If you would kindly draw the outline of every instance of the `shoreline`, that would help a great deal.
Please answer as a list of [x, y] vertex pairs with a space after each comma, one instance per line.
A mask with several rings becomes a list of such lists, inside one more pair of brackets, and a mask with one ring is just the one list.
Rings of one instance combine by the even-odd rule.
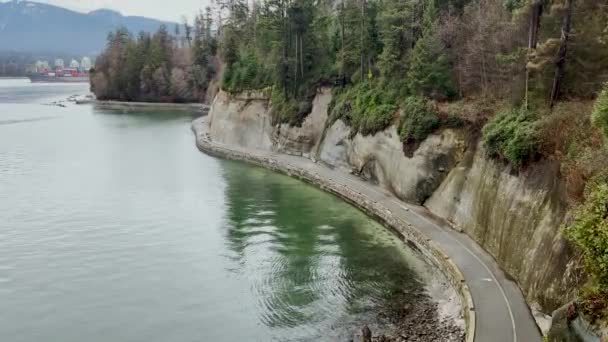
[[465, 323], [464, 334], [466, 342], [471, 342], [475, 341], [476, 323], [476, 314], [472, 295], [461, 270], [443, 250], [438, 244], [425, 235], [411, 224], [393, 214], [389, 208], [359, 192], [335, 181], [330, 178], [326, 178], [311, 170], [304, 167], [299, 167], [290, 163], [285, 163], [276, 158], [239, 151], [233, 148], [221, 146], [210, 141], [206, 128], [207, 122], [207, 116], [193, 120], [192, 130], [195, 135], [196, 145], [201, 152], [217, 157], [245, 162], [265, 168], [300, 180], [313, 185], [340, 198], [359, 209], [397, 235], [404, 243], [411, 244], [418, 248], [427, 259], [443, 273], [459, 297], [461, 306], [461, 316]]
[[165, 110], [190, 111], [201, 113], [206, 113], [210, 106], [200, 103], [173, 103], [151, 102], [133, 102], [109, 100], [104, 100], [88, 99], [75, 99], [74, 101], [76, 105], [92, 104], [103, 109], [118, 110], [136, 110], [140, 109]]

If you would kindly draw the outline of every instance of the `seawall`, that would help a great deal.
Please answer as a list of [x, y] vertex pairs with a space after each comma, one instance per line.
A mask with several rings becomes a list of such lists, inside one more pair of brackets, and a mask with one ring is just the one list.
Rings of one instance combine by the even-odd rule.
[[255, 165], [305, 181], [337, 196], [356, 207], [385, 226], [398, 235], [401, 240], [416, 247], [445, 275], [459, 296], [461, 307], [461, 313], [466, 325], [465, 332], [466, 342], [475, 342], [476, 322], [476, 313], [471, 292], [463, 274], [451, 258], [441, 249], [437, 243], [422, 233], [413, 225], [397, 215], [377, 201], [368, 197], [364, 194], [308, 168], [304, 165], [300, 166], [265, 154], [259, 154], [242, 150], [229, 145], [212, 141], [208, 128], [214, 124], [209, 122], [210, 117], [202, 117], [193, 122], [192, 129], [196, 138], [196, 144], [199, 150], [210, 155], [222, 158], [246, 162]]
[[92, 104], [96, 107], [101, 109], [123, 111], [145, 110], [162, 111], [185, 111], [199, 113], [205, 113], [209, 110], [209, 106], [199, 103], [172, 103], [140, 102], [110, 101], [90, 100], [84, 99], [86, 100], [76, 100], [76, 104]]
[[559, 166], [551, 162], [541, 162], [524, 171], [517, 170], [487, 157], [480, 142], [463, 129], [441, 129], [428, 136], [410, 156], [406, 156], [394, 125], [373, 135], [352, 134], [349, 126], [339, 120], [332, 122], [327, 114], [332, 92], [328, 89], [320, 89], [313, 103], [313, 110], [300, 127], [272, 126], [270, 112], [272, 104], [266, 94], [253, 92], [234, 95], [221, 92], [217, 95], [209, 112], [210, 128], [209, 133], [212, 141], [237, 146], [298, 155], [356, 175], [385, 189], [401, 200], [426, 207], [433, 213], [449, 222], [455, 229], [464, 232], [484, 248], [517, 283], [522, 290], [529, 305], [538, 314], [539, 322], [546, 320], [551, 312], [575, 298], [575, 290], [578, 277], [572, 251], [559, 230], [567, 209], [562, 198], [562, 186], [559, 180]]

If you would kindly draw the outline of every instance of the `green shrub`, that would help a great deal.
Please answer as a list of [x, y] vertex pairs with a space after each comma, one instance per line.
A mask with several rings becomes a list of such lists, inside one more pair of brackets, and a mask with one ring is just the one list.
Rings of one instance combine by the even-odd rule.
[[605, 137], [608, 139], [608, 83], [606, 83], [596, 102], [592, 114], [592, 121], [594, 125], [602, 130]]
[[534, 116], [528, 111], [522, 109], [503, 112], [499, 114], [484, 126], [482, 131], [483, 137], [483, 141], [490, 155], [504, 158], [516, 166], [521, 166], [533, 156], [537, 153], [540, 141], [537, 124]]
[[599, 292], [606, 292], [608, 288], [608, 178], [604, 175], [595, 177], [587, 184], [585, 194], [585, 202], [578, 208], [574, 212], [574, 219], [572, 223], [564, 228], [564, 232], [567, 238], [574, 242], [582, 253], [586, 267], [592, 277], [591, 282], [593, 287], [598, 287]]
[[399, 134], [403, 142], [419, 142], [423, 140], [434, 130], [439, 126], [439, 119], [436, 113], [425, 98], [417, 96], [413, 96], [407, 98], [404, 102], [402, 108], [403, 114], [401, 118], [401, 122], [399, 128]]
[[365, 135], [373, 134], [386, 128], [393, 122], [397, 107], [394, 100], [378, 85], [365, 82], [353, 86], [335, 95], [335, 99], [331, 106], [330, 106], [333, 120], [341, 119], [350, 126], [353, 134], [359, 132]]

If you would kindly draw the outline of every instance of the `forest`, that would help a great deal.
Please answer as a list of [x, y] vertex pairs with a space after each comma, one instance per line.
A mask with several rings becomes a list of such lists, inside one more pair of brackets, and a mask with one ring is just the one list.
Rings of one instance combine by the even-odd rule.
[[97, 62], [91, 84], [98, 98], [136, 101], [211, 101], [209, 88], [216, 82], [226, 92], [266, 89], [270, 92], [274, 123], [301, 124], [312, 109], [311, 102], [319, 87], [332, 87], [331, 120], [341, 119], [352, 128], [353, 133], [373, 134], [392, 125], [397, 126], [407, 154], [430, 133], [443, 127], [460, 127], [482, 140], [489, 156], [520, 170], [542, 159], [559, 161], [568, 204], [573, 209], [563, 232], [579, 249], [590, 276], [584, 292], [594, 310], [608, 310], [608, 168], [608, 154], [605, 147], [608, 133], [608, 0], [255, 0], [221, 0], [203, 14], [198, 15], [192, 28], [186, 23], [182, 27], [187, 43], [184, 47], [176, 43], [180, 28], [173, 37], [164, 27], [153, 35], [140, 34], [136, 39], [122, 29], [109, 35], [107, 49]]
[[169, 28], [163, 25], [153, 34], [142, 32], [136, 37], [124, 27], [108, 34], [106, 49], [97, 59], [91, 74], [91, 89], [99, 100], [108, 100], [158, 102], [204, 102], [209, 85], [216, 75], [217, 65], [217, 37], [211, 33], [211, 8], [207, 12], [198, 14], [193, 25], [175, 26], [173, 35], [169, 32]]

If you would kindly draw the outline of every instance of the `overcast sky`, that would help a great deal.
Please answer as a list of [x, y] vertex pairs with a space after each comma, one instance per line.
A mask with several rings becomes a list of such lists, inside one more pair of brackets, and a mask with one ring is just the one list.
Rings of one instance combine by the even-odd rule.
[[86, 12], [101, 8], [107, 8], [116, 10], [126, 15], [135, 15], [148, 17], [172, 21], [181, 21], [181, 16], [186, 15], [191, 19], [193, 13], [209, 4], [211, 0], [32, 0], [32, 1], [51, 4], [76, 10]]

